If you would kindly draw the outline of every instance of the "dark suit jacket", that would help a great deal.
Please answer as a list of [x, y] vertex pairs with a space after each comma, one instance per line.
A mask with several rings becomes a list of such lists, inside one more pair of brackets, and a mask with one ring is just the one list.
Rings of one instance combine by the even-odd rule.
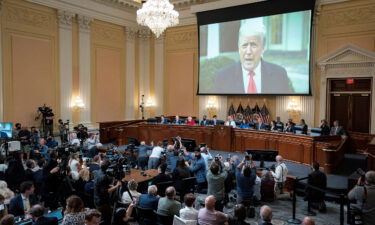
[[[20, 216], [24, 215], [24, 207], [22, 197], [20, 193], [13, 198], [11, 200], [9, 206], [9, 213], [14, 215], [15, 216]], [[32, 195], [30, 195], [29, 198], [30, 203], [30, 207], [31, 207], [37, 203], [35, 197]]]
[[39, 218], [38, 217], [37, 221], [34, 222], [33, 225], [58, 225], [58, 221], [56, 217], [47, 217], [43, 216]]
[[[319, 171], [314, 171], [308, 175], [308, 184], [312, 185], [321, 189], [326, 189], [327, 185], [327, 180], [326, 176], [323, 172]], [[325, 194], [326, 193], [323, 193], [314, 189], [307, 187], [306, 190], [307, 195], [306, 197], [310, 200], [314, 202], [319, 202], [324, 200]]]
[[209, 125], [210, 121], [209, 123], [209, 120], [205, 119], [207, 120], [203, 120], [200, 122], [200, 126], [205, 126]]
[[265, 123], [259, 124], [258, 122], [255, 126], [256, 129], [261, 130], [266, 130], [267, 128]]
[[321, 135], [330, 135], [330, 127], [326, 125], [327, 126], [320, 126], [321, 130]]
[[[261, 70], [261, 93], [272, 94], [294, 93], [292, 89], [289, 84], [289, 81], [286, 70], [282, 67], [272, 63], [267, 62], [262, 59]], [[247, 92], [244, 87], [241, 62], [237, 62], [222, 69], [216, 74], [216, 78], [214, 86], [214, 89], [212, 93], [216, 93], [221, 94], [221, 93], [236, 94], [242, 94]]]
[[[336, 131], [336, 135], [341, 135], [339, 136], [344, 135], [344, 131], [342, 126], [338, 126]], [[332, 126], [334, 127], [331, 127], [330, 135], [335, 135], [334, 132], [336, 128], [337, 127]]]

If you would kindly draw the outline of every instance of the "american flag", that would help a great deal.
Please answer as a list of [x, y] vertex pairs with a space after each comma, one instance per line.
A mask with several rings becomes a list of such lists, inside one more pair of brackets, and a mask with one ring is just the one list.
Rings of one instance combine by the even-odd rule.
[[260, 111], [260, 117], [264, 123], [269, 123], [270, 121], [270, 115], [268, 110], [265, 104], [264, 104], [261, 110]]
[[253, 121], [252, 120], [252, 111], [249, 105], [248, 104], [244, 111], [244, 118], [249, 122]]
[[241, 103], [240, 103], [237, 109], [236, 113], [238, 113], [243, 114], [244, 112], [244, 110]]
[[236, 113], [234, 109], [233, 105], [232, 103], [228, 111], [228, 116], [230, 116], [234, 119], [235, 119]]

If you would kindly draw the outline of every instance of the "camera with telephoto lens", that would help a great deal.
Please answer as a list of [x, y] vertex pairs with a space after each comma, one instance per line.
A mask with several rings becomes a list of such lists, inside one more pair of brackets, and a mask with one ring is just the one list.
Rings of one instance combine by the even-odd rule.
[[110, 165], [106, 171], [106, 174], [111, 177], [115, 178], [117, 180], [122, 180], [125, 176], [126, 173], [130, 174], [131, 170], [130, 161], [127, 157], [124, 156], [120, 153], [115, 153], [110, 159]]
[[49, 113], [50, 114], [52, 111], [53, 110], [49, 107], [45, 105], [44, 105], [40, 107], [38, 107], [38, 111], [44, 116], [42, 117], [47, 117]]

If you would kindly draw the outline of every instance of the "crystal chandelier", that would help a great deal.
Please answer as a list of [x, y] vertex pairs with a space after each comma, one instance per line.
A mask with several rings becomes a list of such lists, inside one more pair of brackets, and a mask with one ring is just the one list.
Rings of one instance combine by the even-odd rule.
[[145, 3], [144, 3], [141, 9], [137, 10], [137, 22], [141, 25], [149, 27], [154, 34], [157, 38], [163, 33], [166, 28], [174, 26], [179, 23], [179, 18], [178, 20], [179, 13], [173, 9], [175, 7], [167, 0], [149, 0]]

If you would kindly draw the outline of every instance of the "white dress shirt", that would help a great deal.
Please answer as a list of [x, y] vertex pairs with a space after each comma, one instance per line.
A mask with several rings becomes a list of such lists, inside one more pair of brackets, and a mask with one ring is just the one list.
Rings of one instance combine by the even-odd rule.
[[275, 182], [280, 182], [278, 183], [285, 182], [287, 178], [288, 170], [285, 164], [285, 163], [281, 162], [283, 163], [281, 163], [276, 166], [275, 173], [273, 171], [272, 174], [275, 180]]
[[186, 207], [180, 210], [180, 218], [186, 220], [197, 220], [198, 218], [198, 211], [192, 207]]
[[224, 124], [227, 126], [233, 126], [231, 127], [236, 128], [236, 123], [233, 121], [229, 122], [231, 121], [228, 121]]
[[152, 157], [156, 158], [160, 158], [161, 154], [164, 150], [162, 147], [158, 146], [157, 146], [155, 147], [154, 147], [150, 156], [150, 158]]
[[[261, 61], [259, 61], [259, 63], [257, 67], [253, 70], [255, 74], [253, 78], [256, 86], [257, 92], [257, 93], [261, 93], [262, 92], [261, 85]], [[249, 76], [250, 71], [247, 70], [242, 67], [243, 78], [243, 82], [245, 93], [247, 93], [248, 87], [250, 80], [250, 74]]]

